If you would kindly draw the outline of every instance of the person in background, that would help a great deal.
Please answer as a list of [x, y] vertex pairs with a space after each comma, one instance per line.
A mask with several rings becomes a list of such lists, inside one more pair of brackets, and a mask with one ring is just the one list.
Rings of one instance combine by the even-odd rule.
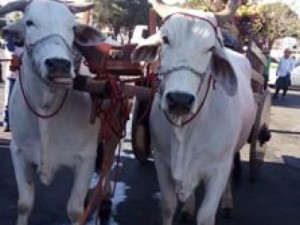
[[9, 132], [10, 130], [9, 115], [8, 111], [9, 101], [12, 91], [16, 79], [19, 74], [20, 65], [21, 61], [20, 59], [23, 52], [23, 42], [14, 42], [9, 40], [7, 41], [7, 45], [6, 47], [9, 52], [11, 52], [11, 57], [12, 59], [9, 67], [9, 71], [6, 75], [5, 79], [5, 83], [4, 104], [4, 109], [3, 122], [4, 132]]
[[3, 83], [4, 81], [3, 77], [5, 72], [5, 63], [6, 65], [5, 58], [6, 60], [5, 53], [5, 46], [3, 42], [2, 43], [2, 39], [0, 39], [0, 83]]
[[285, 97], [287, 93], [289, 87], [291, 83], [291, 78], [290, 80], [291, 72], [294, 67], [294, 60], [291, 55], [291, 50], [289, 49], [285, 49], [284, 52], [284, 56], [280, 59], [278, 67], [276, 73], [277, 77], [276, 84], [276, 91], [273, 97], [275, 99], [276, 99], [278, 95], [280, 90], [283, 90], [283, 92], [282, 96]]
[[264, 56], [265, 54], [266, 60], [267, 60], [265, 65], [264, 68], [263, 74], [264, 80], [264, 89], [267, 89], [268, 87], [269, 76], [271, 63], [274, 61], [271, 56], [270, 53], [271, 52], [267, 49], [263, 51]]

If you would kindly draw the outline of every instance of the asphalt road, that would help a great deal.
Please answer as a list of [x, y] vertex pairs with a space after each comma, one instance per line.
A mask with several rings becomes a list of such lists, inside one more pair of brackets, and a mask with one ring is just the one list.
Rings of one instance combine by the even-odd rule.
[[[234, 219], [218, 218], [217, 225], [300, 225], [300, 125], [300, 97], [299, 92], [292, 92], [285, 100], [280, 99], [275, 102], [272, 111], [272, 124], [273, 136], [262, 171], [260, 180], [256, 183], [251, 183], [248, 178], [248, 163], [244, 160], [242, 179], [239, 186], [235, 188], [235, 202], [236, 210]], [[142, 165], [134, 159], [130, 151], [124, 151], [122, 155], [120, 174], [115, 195], [112, 218], [108, 224], [113, 225], [160, 225], [159, 200], [159, 192], [153, 162]], [[60, 171], [50, 187], [45, 187], [38, 183], [35, 206], [30, 221], [29, 225], [58, 225], [67, 224], [68, 220], [65, 212], [66, 202], [72, 181], [72, 174], [68, 171]], [[0, 225], [15, 225], [17, 193], [15, 180], [9, 150], [4, 146], [0, 146]], [[247, 147], [243, 153], [247, 156]]]

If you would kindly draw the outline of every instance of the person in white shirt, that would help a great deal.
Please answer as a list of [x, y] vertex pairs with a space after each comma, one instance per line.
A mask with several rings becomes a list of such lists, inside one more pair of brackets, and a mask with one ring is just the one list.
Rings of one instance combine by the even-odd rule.
[[288, 89], [288, 88], [290, 85], [291, 80], [290, 79], [292, 69], [293, 71], [294, 65], [294, 59], [291, 55], [291, 50], [289, 49], [285, 49], [284, 53], [284, 57], [281, 58], [276, 72], [277, 77], [276, 84], [276, 91], [273, 97], [274, 98], [276, 99], [278, 95], [280, 90], [283, 90], [283, 92], [282, 96], [285, 97], [287, 93]]
[[20, 58], [23, 52], [23, 43], [7, 43], [7, 50], [11, 52], [6, 55], [11, 55], [12, 60], [10, 64], [9, 69], [5, 75], [5, 88], [4, 99], [3, 122], [4, 132], [9, 132], [10, 130], [9, 116], [8, 109], [9, 101], [16, 78], [19, 76], [20, 60]]

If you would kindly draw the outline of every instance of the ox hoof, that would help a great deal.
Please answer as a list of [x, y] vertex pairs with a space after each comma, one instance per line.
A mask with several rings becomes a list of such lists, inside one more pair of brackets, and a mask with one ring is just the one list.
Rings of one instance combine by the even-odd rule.
[[98, 214], [102, 221], [103, 220], [108, 220], [110, 218], [112, 206], [112, 201], [110, 200], [103, 200], [101, 203], [101, 204]]
[[226, 208], [222, 208], [221, 211], [221, 215], [223, 218], [230, 219], [234, 218], [235, 214], [233, 208], [227, 207]]
[[194, 220], [193, 214], [192, 216], [190, 213], [186, 212], [182, 212], [180, 216], [179, 222], [183, 224], [189, 224], [193, 222]]
[[260, 141], [260, 146], [264, 145], [266, 142], [270, 141], [271, 137], [271, 133], [266, 124], [262, 124], [264, 125], [262, 126], [258, 137], [259, 143]]

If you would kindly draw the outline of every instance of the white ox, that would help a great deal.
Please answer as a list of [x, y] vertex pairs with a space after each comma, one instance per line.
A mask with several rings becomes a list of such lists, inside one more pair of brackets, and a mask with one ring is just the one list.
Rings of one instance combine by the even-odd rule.
[[26, 225], [34, 202], [34, 176], [37, 172], [41, 180], [46, 185], [50, 184], [56, 171], [62, 167], [70, 167], [74, 172], [74, 180], [67, 208], [69, 217], [73, 225], [78, 225], [83, 211], [84, 200], [89, 186], [89, 181], [94, 169], [99, 128], [99, 121], [90, 125], [91, 100], [88, 93], [77, 92], [71, 89], [75, 75], [72, 48], [74, 39], [86, 42], [92, 40], [101, 39], [101, 35], [90, 27], [76, 24], [74, 13], [90, 9], [92, 5], [79, 6], [67, 6], [57, 1], [43, 0], [35, 0], [31, 1], [19, 1], [10, 3], [0, 9], [0, 15], [14, 11], [24, 11], [24, 16], [20, 21], [3, 29], [4, 37], [23, 38], [25, 43], [25, 48], [22, 60], [21, 73], [12, 94], [9, 110], [12, 130], [11, 151], [19, 193], [17, 225]]
[[[154, 100], [150, 118], [150, 125], [153, 149], [155, 150], [155, 163], [161, 191], [162, 213], [163, 225], [172, 225], [178, 201], [187, 203], [183, 209], [190, 213], [194, 212], [193, 201], [195, 189], [202, 182], [205, 187], [205, 195], [197, 215], [197, 225], [214, 225], [217, 208], [228, 181], [233, 163], [234, 154], [247, 142], [256, 114], [256, 106], [250, 84], [251, 66], [246, 57], [222, 46], [222, 38], [218, 26], [232, 18], [239, 4], [239, 1], [229, 1], [224, 12], [214, 13], [170, 7], [153, 0], [152, 4], [155, 10], [165, 19], [159, 33], [148, 38], [144, 43], [140, 43], [133, 54], [133, 60], [140, 61], [152, 62], [159, 57], [160, 63], [159, 74], [161, 78], [161, 82], [158, 93]], [[228, 201], [226, 207], [232, 207], [231, 196], [229, 191], [224, 198]]]

